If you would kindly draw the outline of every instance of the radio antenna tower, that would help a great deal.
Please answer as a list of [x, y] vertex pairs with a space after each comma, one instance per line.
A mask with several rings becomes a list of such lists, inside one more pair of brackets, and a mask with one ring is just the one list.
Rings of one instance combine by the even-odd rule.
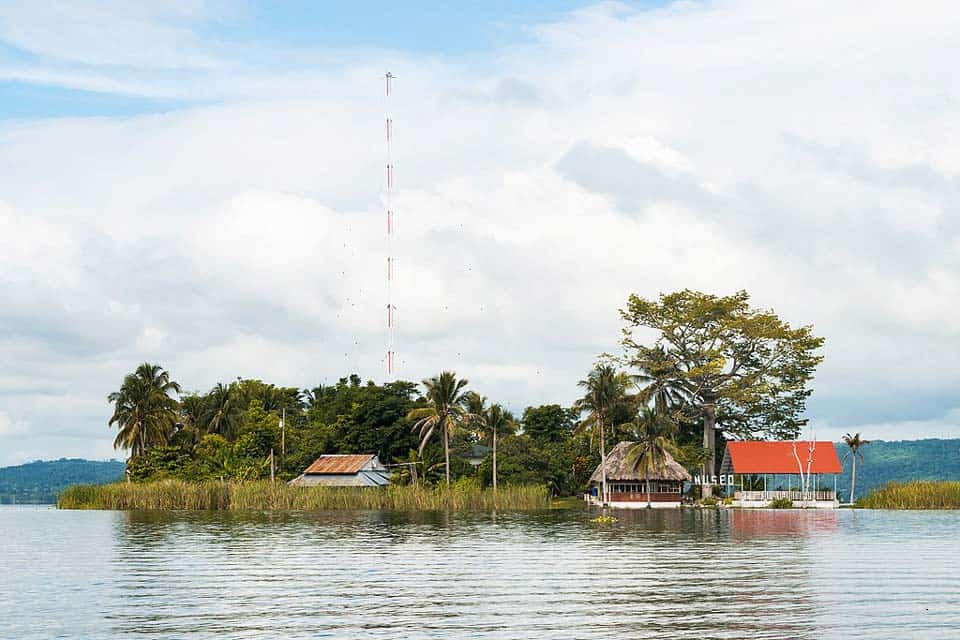
[[393, 126], [391, 108], [392, 80], [396, 77], [388, 70], [385, 75], [386, 116], [385, 125], [386, 149], [386, 191], [385, 196], [386, 216], [387, 252], [386, 274], [387, 278], [387, 344], [386, 361], [388, 377], [393, 378], [395, 371], [395, 362], [394, 331], [396, 307], [393, 305], [392, 294], [394, 271], [395, 264], [392, 249], [392, 243], [395, 224], [392, 197], [394, 175], [392, 160], [392, 146]]

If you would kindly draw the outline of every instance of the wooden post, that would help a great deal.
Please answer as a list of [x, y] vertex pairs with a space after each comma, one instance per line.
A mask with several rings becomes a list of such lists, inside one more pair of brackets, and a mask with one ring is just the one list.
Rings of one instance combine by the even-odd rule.
[[270, 459], [270, 477], [272, 483], [275, 479], [274, 456], [274, 451], [271, 447], [269, 461]]

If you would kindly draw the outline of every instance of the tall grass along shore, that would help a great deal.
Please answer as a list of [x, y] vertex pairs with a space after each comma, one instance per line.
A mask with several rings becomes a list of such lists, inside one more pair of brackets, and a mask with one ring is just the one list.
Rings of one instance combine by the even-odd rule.
[[916, 481], [905, 483], [889, 483], [883, 487], [873, 490], [866, 496], [857, 501], [857, 506], [865, 508], [917, 510], [924, 509], [960, 509], [960, 481]]
[[338, 487], [292, 487], [285, 484], [266, 481], [236, 482], [161, 480], [147, 483], [119, 483], [96, 485], [75, 485], [63, 490], [58, 499], [58, 507], [64, 509], [149, 510], [348, 510], [355, 509], [416, 511], [427, 510], [535, 510], [549, 507], [550, 499], [545, 487], [534, 485], [500, 487], [495, 496], [493, 490], [459, 484], [452, 486], [390, 486], [382, 488]]

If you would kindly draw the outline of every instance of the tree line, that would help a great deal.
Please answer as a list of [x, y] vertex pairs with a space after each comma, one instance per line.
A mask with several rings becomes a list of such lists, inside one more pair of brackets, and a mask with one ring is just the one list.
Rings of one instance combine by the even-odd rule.
[[[217, 478], [250, 479], [268, 477], [272, 458], [279, 478], [292, 478], [323, 453], [377, 453], [387, 465], [396, 465], [397, 482], [455, 482], [462, 478], [475, 479], [484, 485], [535, 483], [548, 485], [555, 494], [572, 494], [584, 489], [590, 475], [611, 446], [626, 439], [637, 443], [631, 456], [637, 466], [649, 472], [662, 464], [667, 452], [687, 468], [715, 472], [723, 442], [730, 438], [796, 438], [806, 421], [803, 412], [823, 341], [807, 326], [793, 328], [771, 311], [752, 308], [746, 291], [723, 297], [685, 289], [648, 300], [632, 294], [620, 314], [623, 321], [620, 355], [602, 355], [579, 384], [583, 395], [571, 406], [552, 404], [528, 407], [518, 416], [474, 390], [454, 372], [444, 371], [418, 385], [412, 382], [365, 383], [355, 374], [340, 379], [335, 385], [300, 388], [277, 386], [263, 381], [239, 379], [216, 385], [205, 393], [186, 393], [159, 364], [143, 363], [108, 398], [115, 410], [108, 424], [119, 427], [114, 446], [131, 451], [127, 471], [132, 480], [167, 477], [199, 480]], [[465, 459], [477, 444], [491, 449], [476, 471]]]

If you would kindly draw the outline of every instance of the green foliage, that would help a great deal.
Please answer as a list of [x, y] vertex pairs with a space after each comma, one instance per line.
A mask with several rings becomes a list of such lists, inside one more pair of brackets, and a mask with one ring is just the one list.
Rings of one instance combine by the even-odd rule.
[[127, 470], [131, 481], [142, 481], [150, 478], [157, 479], [162, 478], [181, 477], [191, 458], [179, 447], [166, 445], [158, 445], [151, 448], [141, 455], [133, 457], [128, 461]]
[[[504, 437], [498, 444], [498, 475], [499, 485], [545, 484], [553, 495], [573, 495], [585, 490], [589, 477], [599, 462], [599, 458], [591, 453], [588, 440], [583, 437], [568, 437], [565, 441], [551, 442], [541, 442], [525, 434]], [[479, 479], [483, 486], [489, 486], [492, 482], [492, 459], [489, 455], [478, 468]]]
[[769, 506], [773, 509], [789, 509], [793, 508], [793, 503], [791, 499], [787, 497], [779, 497], [772, 500]]
[[414, 421], [413, 428], [419, 433], [420, 441], [419, 451], [421, 455], [434, 434], [442, 438], [445, 457], [445, 483], [450, 486], [451, 478], [450, 441], [456, 433], [457, 429], [481, 417], [470, 413], [467, 407], [470, 397], [465, 389], [468, 383], [466, 379], [457, 379], [456, 374], [450, 371], [443, 371], [438, 376], [422, 381], [426, 391], [426, 406], [409, 411], [407, 418]]
[[45, 461], [37, 461], [15, 466], [0, 468], [0, 504], [16, 503], [21, 504], [51, 504], [55, 502], [57, 494], [70, 485], [81, 483], [104, 483], [117, 481], [123, 477], [125, 465], [122, 461], [94, 461], [64, 458], [59, 460]]
[[628, 453], [627, 460], [632, 464], [633, 468], [652, 475], [662, 470], [665, 466], [667, 457], [674, 448], [672, 439], [676, 431], [676, 426], [669, 416], [660, 413], [649, 407], [643, 407], [638, 415], [631, 424], [631, 437], [636, 443]]
[[522, 418], [522, 425], [523, 433], [538, 442], [559, 442], [569, 438], [576, 423], [578, 413], [571, 409], [564, 408], [557, 404], [550, 404], [533, 407], [527, 407], [524, 411]]
[[[623, 341], [630, 365], [676, 390], [684, 399], [690, 417], [696, 418], [703, 414], [711, 421], [715, 418], [724, 430], [741, 438], [764, 436], [779, 438], [795, 437], [806, 421], [802, 414], [811, 390], [807, 387], [822, 357], [818, 352], [825, 341], [813, 335], [810, 325], [794, 329], [772, 312], [750, 308], [748, 294], [743, 290], [731, 296], [721, 297], [684, 289], [651, 301], [632, 294], [621, 314], [626, 324]], [[651, 345], [638, 342], [633, 330], [641, 328], [654, 329], [659, 335]]]
[[717, 498], [713, 496], [709, 496], [701, 499], [700, 504], [705, 507], [716, 507], [719, 502]]
[[960, 481], [945, 481], [941, 482], [919, 481], [899, 483], [891, 482], [881, 488], [875, 489], [866, 496], [857, 501], [857, 506], [866, 508], [883, 509], [960, 509]]
[[433, 486], [415, 485], [378, 488], [344, 487], [292, 487], [286, 484], [266, 481], [240, 482], [163, 480], [149, 483], [119, 483], [104, 485], [73, 485], [59, 496], [58, 507], [66, 509], [166, 510], [172, 509], [239, 510], [314, 510], [359, 509], [424, 510], [490, 510], [494, 509], [519, 510], [545, 509], [549, 507], [549, 497], [544, 487], [534, 485], [503, 487], [494, 495], [493, 490], [481, 489], [474, 481], [462, 480], [449, 487], [442, 485]]
[[[889, 441], [875, 440], [857, 452], [863, 456], [857, 461], [856, 495], [866, 495], [873, 489], [882, 487], [891, 482], [934, 481], [950, 480], [960, 478], [960, 439], [928, 439], [911, 441]], [[847, 499], [851, 481], [852, 461], [848, 458], [845, 462], [842, 476], [838, 479], [838, 488], [843, 499]], [[835, 445], [838, 453], [842, 454], [849, 447], [842, 442]]]
[[170, 394], [180, 392], [179, 384], [171, 380], [168, 372], [157, 364], [143, 363], [133, 373], [126, 376], [119, 391], [108, 394], [108, 401], [114, 405], [114, 410], [108, 424], [118, 426], [118, 432], [113, 447], [130, 450], [133, 456], [143, 455], [151, 446], [166, 444], [176, 424], [178, 403]]

